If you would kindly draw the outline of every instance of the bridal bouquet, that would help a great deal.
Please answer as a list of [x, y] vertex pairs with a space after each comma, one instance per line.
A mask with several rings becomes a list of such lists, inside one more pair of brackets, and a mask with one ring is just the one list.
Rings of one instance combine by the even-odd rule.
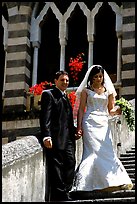
[[120, 99], [116, 100], [116, 101], [115, 105], [119, 106], [121, 108], [122, 114], [123, 114], [128, 126], [130, 130], [130, 131], [134, 131], [135, 127], [135, 115], [133, 107], [131, 103], [122, 97]]

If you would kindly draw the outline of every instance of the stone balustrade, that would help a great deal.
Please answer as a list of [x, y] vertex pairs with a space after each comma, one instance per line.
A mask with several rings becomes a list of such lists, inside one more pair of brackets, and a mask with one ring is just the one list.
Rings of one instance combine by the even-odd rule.
[[[45, 165], [43, 161], [43, 152], [41, 147], [36, 137], [34, 136], [26, 136], [21, 139], [2, 145], [2, 202], [44, 202], [45, 187], [46, 181], [45, 177], [46, 173], [45, 169]], [[112, 129], [113, 139], [115, 151], [119, 154], [124, 152], [132, 146], [135, 142], [135, 132], [130, 132], [128, 129], [124, 118], [112, 117], [109, 121]], [[81, 158], [82, 150], [82, 139], [76, 140], [76, 168], [79, 163]], [[119, 119], [121, 120], [121, 124], [119, 123]]]

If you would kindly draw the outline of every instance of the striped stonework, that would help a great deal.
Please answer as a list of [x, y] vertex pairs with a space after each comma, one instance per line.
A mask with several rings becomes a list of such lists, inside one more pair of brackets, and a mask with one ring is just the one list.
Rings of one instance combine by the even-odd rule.
[[[2, 98], [3, 96], [3, 112], [2, 133], [3, 143], [9, 142], [21, 137], [29, 135], [39, 135], [39, 112], [27, 111], [25, 112], [27, 105], [33, 103], [32, 99], [28, 102], [26, 97], [26, 93], [31, 85], [37, 81], [37, 69], [38, 55], [40, 44], [42, 44], [41, 26], [43, 24], [45, 19], [51, 16], [49, 9], [54, 14], [59, 26], [59, 36], [58, 36], [60, 44], [60, 69], [65, 68], [65, 52], [66, 40], [68, 36], [66, 31], [68, 28], [66, 23], [77, 4], [83, 13], [84, 17], [88, 19], [87, 28], [88, 28], [86, 32], [89, 45], [88, 66], [92, 65], [93, 61], [94, 28], [93, 23], [93, 18], [97, 14], [100, 7], [102, 6], [103, 2], [90, 2], [92, 1], [84, 2], [68, 2], [63, 5], [59, 2], [45, 2], [41, 3], [37, 2], [2, 2], [2, 6], [6, 5], [8, 13], [8, 18], [4, 18], [2, 26], [5, 33], [4, 37], [3, 50], [5, 53], [5, 67], [3, 66], [4, 74]], [[117, 78], [116, 85], [118, 96], [122, 96], [129, 100], [135, 98], [135, 2], [120, 2], [116, 4], [115, 2], [108, 2], [116, 16], [116, 24], [115, 26], [118, 43], [117, 60], [117, 72], [115, 77]], [[53, 43], [50, 49], [53, 49], [54, 45]], [[122, 61], [121, 58], [121, 53], [122, 55]], [[55, 24], [50, 26], [57, 25]]]
[[127, 99], [128, 100], [135, 98], [135, 2], [123, 2], [123, 29], [122, 48], [122, 82], [121, 95]]
[[[8, 24], [8, 39], [7, 46], [5, 79], [4, 92], [3, 113], [23, 112], [26, 108], [26, 104], [27, 102], [26, 98], [26, 94], [23, 90], [27, 91], [32, 82], [33, 58], [33, 53], [32, 42], [35, 43], [35, 39], [38, 34], [38, 28], [33, 27], [33, 31], [35, 32], [30, 33], [32, 13], [35, 6], [39, 2], [6, 2], [8, 10], [9, 19]], [[122, 11], [122, 65], [120, 68], [121, 80], [120, 95], [124, 97], [129, 100], [135, 98], [135, 2], [123, 2], [121, 7]], [[62, 15], [59, 11], [56, 5], [52, 4], [53, 2], [48, 2], [47, 7], [40, 5], [34, 13], [36, 13], [36, 19], [39, 14], [38, 20], [42, 22], [47, 11], [50, 3], [51, 7], [55, 14], [56, 18], [60, 19]], [[89, 11], [84, 4], [79, 2], [80, 9], [87, 15]], [[117, 7], [114, 6], [114, 2], [109, 2], [115, 12]], [[64, 32], [63, 28], [60, 37], [63, 43]], [[68, 7], [72, 8], [75, 5], [68, 4]], [[71, 11], [67, 7], [64, 12]], [[61, 57], [60, 67], [63, 63], [62, 58]], [[100, 7], [102, 2], [98, 2]], [[61, 28], [65, 24], [61, 23]], [[34, 38], [31, 42], [30, 40], [31, 37]], [[98, 8], [93, 6], [94, 10]], [[29, 37], [31, 33], [35, 34]], [[42, 8], [44, 10], [41, 12]], [[119, 27], [119, 24], [116, 25]], [[87, 37], [91, 37], [90, 35]]]
[[32, 9], [31, 8], [30, 1], [29, 3], [25, 2], [9, 2], [8, 4], [7, 2], [9, 18], [8, 25], [8, 43], [6, 61], [6, 75], [5, 79], [4, 96], [4, 113], [17, 112], [22, 112], [24, 109], [26, 105], [26, 98], [24, 90], [27, 90], [29, 86], [31, 57], [31, 47], [29, 39], [30, 37], [30, 22]]

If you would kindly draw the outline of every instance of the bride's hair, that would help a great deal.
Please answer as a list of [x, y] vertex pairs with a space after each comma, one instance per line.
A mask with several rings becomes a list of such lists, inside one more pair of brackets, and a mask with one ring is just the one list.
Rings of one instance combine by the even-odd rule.
[[87, 88], [89, 88], [93, 81], [93, 77], [100, 72], [103, 74], [103, 79], [102, 86], [104, 83], [104, 69], [101, 67], [103, 66], [97, 65], [93, 67], [90, 72], [87, 82]]

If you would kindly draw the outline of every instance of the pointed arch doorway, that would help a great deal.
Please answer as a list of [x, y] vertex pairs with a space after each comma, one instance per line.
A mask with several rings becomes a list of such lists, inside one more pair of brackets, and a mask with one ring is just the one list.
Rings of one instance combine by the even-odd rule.
[[[101, 64], [113, 78], [113, 82], [115, 82], [117, 77], [117, 49], [116, 24], [116, 20], [115, 5], [110, 6], [108, 3], [103, 3], [100, 7], [96, 6], [96, 14], [91, 17], [94, 18], [95, 25], [94, 39], [93, 44], [94, 48], [91, 54], [93, 54], [93, 60], [91, 64]], [[46, 12], [41, 23], [40, 22], [41, 30], [41, 43], [39, 51], [38, 68], [38, 78], [37, 83], [45, 80], [52, 81], [53, 79], [54, 73], [60, 69], [60, 60], [59, 62], [60, 54], [60, 49], [61, 47], [59, 39], [59, 28], [60, 26], [59, 21], [61, 21], [57, 17], [56, 11], [53, 11], [49, 6], [48, 12]], [[66, 38], [65, 53], [65, 70], [69, 69], [68, 68], [68, 64], [70, 57], [74, 57], [81, 51], [85, 52], [86, 59], [86, 63], [83, 74], [88, 68], [88, 64], [89, 56], [88, 58], [89, 50], [89, 43], [87, 39], [88, 38], [87, 27], [87, 16], [83, 14], [82, 8], [79, 2], [79, 7], [77, 4], [75, 7], [70, 14], [70, 15], [65, 23], [69, 26], [67, 27], [68, 31], [67, 35], [63, 36]], [[82, 28], [79, 33], [76, 29], [76, 25]]]
[[39, 83], [43, 81], [53, 82], [55, 72], [59, 71], [60, 64], [59, 66], [60, 60], [60, 47], [58, 35], [59, 35], [59, 25], [58, 21], [50, 8], [49, 9], [41, 26], [41, 42], [39, 50], [38, 59], [38, 65], [37, 82]]
[[99, 64], [103, 66], [110, 76], [114, 84], [115, 81], [116, 83], [117, 76], [116, 78], [117, 68], [117, 39], [115, 27], [116, 22], [116, 18], [115, 14], [112, 10], [112, 8], [108, 5], [109, 4], [104, 2], [98, 13], [95, 17], [95, 35], [94, 44], [93, 63], [95, 64]]

